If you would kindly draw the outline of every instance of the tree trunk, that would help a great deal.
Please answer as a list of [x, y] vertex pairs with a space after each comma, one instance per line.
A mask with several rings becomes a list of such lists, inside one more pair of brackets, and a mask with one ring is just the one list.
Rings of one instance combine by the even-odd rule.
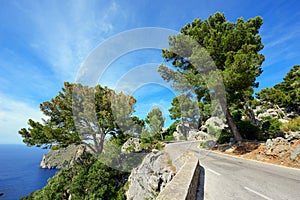
[[244, 108], [246, 112], [247, 115], [250, 119], [253, 124], [259, 125], [258, 122], [258, 120], [256, 120], [255, 115], [253, 109], [252, 109], [250, 104], [249, 104], [248, 100], [245, 100], [246, 103], [244, 104]]
[[221, 98], [219, 98], [222, 109], [224, 113], [229, 126], [233, 134], [235, 139], [237, 142], [241, 142], [242, 141], [242, 137], [239, 132], [231, 116], [228, 108], [225, 101]]
[[239, 142], [242, 141], [242, 137], [239, 132], [232, 118], [228, 109], [227, 107], [225, 113], [226, 119], [227, 121], [233, 134], [235, 139]]

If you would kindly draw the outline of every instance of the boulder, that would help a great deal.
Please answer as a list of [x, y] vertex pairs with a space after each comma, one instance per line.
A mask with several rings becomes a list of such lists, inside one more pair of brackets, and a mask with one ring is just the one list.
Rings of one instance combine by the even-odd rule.
[[295, 147], [291, 153], [290, 158], [293, 162], [294, 161], [297, 159], [299, 162], [300, 160], [300, 146], [299, 144], [296, 148]]
[[165, 187], [167, 183], [171, 181], [175, 174], [176, 173], [169, 169], [167, 165], [165, 160], [166, 156], [163, 152], [159, 151], [154, 151], [156, 152], [152, 152], [146, 156], [140, 166], [132, 170], [128, 180], [129, 184], [129, 188], [126, 192], [127, 199], [133, 200], [148, 199], [155, 199], [159, 192]]
[[173, 134], [174, 139], [178, 141], [179, 140], [183, 137], [183, 134], [180, 133], [176, 131], [174, 131]]
[[[224, 120], [219, 117], [212, 117], [208, 119], [203, 126], [206, 127], [207, 131], [208, 134], [211, 135], [215, 135], [217, 131], [219, 131], [228, 127], [228, 126], [224, 121]], [[202, 128], [201, 129], [202, 131]]]
[[142, 141], [138, 138], [131, 137], [122, 145], [121, 150], [121, 152], [124, 153], [138, 152], [141, 151], [141, 146], [140, 148], [141, 142]]
[[284, 137], [288, 140], [290, 141], [296, 139], [300, 139], [300, 131], [295, 131], [297, 132], [289, 132], [285, 133]]
[[197, 140], [197, 139], [199, 136], [199, 132], [196, 130], [190, 130], [187, 135], [187, 140], [194, 141], [192, 140]]
[[190, 132], [189, 130], [188, 137], [187, 139], [191, 141], [196, 140], [206, 140], [210, 139], [210, 137], [208, 133], [202, 131], [192, 130]]
[[176, 132], [180, 133], [178, 134], [183, 136], [186, 137], [187, 137], [188, 133], [191, 129], [192, 128], [188, 125], [190, 124], [179, 124], [176, 128]]

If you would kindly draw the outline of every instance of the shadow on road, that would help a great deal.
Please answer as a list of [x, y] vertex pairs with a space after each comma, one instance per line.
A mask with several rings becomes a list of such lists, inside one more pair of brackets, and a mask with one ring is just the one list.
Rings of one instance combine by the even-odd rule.
[[197, 200], [203, 200], [204, 198], [204, 191], [205, 175], [205, 170], [201, 165], [200, 168], [200, 176], [199, 183], [197, 191]]

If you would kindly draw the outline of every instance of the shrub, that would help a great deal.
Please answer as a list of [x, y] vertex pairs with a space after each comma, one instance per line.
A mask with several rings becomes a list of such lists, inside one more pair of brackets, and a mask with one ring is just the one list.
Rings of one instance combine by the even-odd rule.
[[295, 118], [286, 123], [283, 123], [280, 128], [280, 130], [284, 132], [293, 131], [299, 131], [300, 129], [300, 117], [296, 117], [298, 118]]
[[165, 141], [169, 141], [174, 140], [174, 136], [170, 135], [166, 136], [165, 137]]
[[236, 125], [242, 137], [249, 140], [253, 140], [258, 139], [258, 137], [260, 133], [260, 128], [254, 124], [249, 121], [240, 121], [236, 123]]
[[176, 124], [175, 122], [171, 124], [169, 128], [165, 129], [167, 130], [163, 132], [163, 136], [167, 137], [168, 136], [173, 136], [173, 133], [176, 131], [177, 123]]
[[218, 139], [218, 143], [221, 144], [228, 143], [230, 142], [230, 138], [234, 137], [233, 134], [226, 130], [222, 130], [220, 135]]
[[241, 121], [242, 117], [242, 112], [239, 110], [234, 110], [234, 112], [233, 110], [231, 114], [234, 121], [237, 122]]
[[179, 139], [182, 140], [186, 140], [188, 139], [184, 136], [180, 136]]
[[160, 152], [163, 148], [162, 144], [159, 142], [155, 145], [155, 149], [160, 150]]
[[98, 160], [97, 160], [90, 154], [84, 153], [81, 158], [77, 160], [75, 165], [71, 168], [67, 169], [63, 169], [57, 173], [54, 177], [48, 179], [48, 184], [43, 188], [30, 194], [29, 196], [20, 199], [27, 200], [35, 200], [41, 199], [45, 200], [60, 199], [68, 199], [71, 194], [73, 199], [80, 199], [84, 200], [93, 199], [125, 199], [125, 190], [123, 187], [127, 178], [130, 174], [123, 172], [110, 168], [106, 166]]
[[282, 124], [279, 120], [278, 118], [277, 118], [266, 117], [262, 119], [264, 120], [262, 124], [262, 125], [261, 129], [262, 127], [262, 132], [270, 134], [273, 134], [280, 131], [280, 127]]

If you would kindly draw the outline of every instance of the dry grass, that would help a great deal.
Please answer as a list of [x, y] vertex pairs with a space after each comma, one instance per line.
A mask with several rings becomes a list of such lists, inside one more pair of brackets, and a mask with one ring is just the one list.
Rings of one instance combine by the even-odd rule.
[[280, 129], [282, 129], [280, 130], [284, 132], [295, 131], [299, 131], [300, 129], [300, 117], [296, 117], [298, 118], [293, 119], [286, 123], [284, 123], [282, 124]]

